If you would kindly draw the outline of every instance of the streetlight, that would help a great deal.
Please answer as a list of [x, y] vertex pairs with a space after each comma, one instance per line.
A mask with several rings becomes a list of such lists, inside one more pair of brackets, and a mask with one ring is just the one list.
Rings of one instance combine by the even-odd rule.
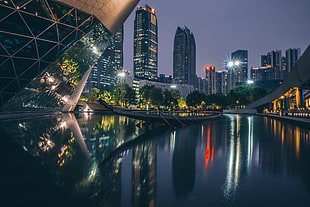
[[229, 67], [235, 67], [233, 66], [239, 67], [241, 64], [242, 63], [238, 60], [232, 61], [232, 60], [228, 62], [227, 65]]
[[251, 85], [252, 84], [255, 82], [252, 80], [247, 80], [247, 84]]
[[126, 74], [124, 71], [122, 71], [118, 73], [118, 77], [120, 78], [120, 82], [124, 83]]

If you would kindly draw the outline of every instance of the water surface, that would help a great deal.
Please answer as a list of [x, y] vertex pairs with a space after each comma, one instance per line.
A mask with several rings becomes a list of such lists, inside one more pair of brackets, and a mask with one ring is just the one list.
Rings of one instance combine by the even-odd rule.
[[82, 115], [77, 117], [61, 116], [5, 121], [0, 122], [1, 144], [0, 150], [2, 169], [1, 174], [1, 206], [148, 206], [308, 206], [310, 198], [310, 130], [274, 119], [257, 116], [226, 115], [225, 118], [180, 128], [167, 128], [159, 124], [147, 124], [137, 120], [115, 115]]

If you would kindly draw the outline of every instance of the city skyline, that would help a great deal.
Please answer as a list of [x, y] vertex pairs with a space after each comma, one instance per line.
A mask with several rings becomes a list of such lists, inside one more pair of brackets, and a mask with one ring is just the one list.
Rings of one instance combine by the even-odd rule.
[[[310, 2], [306, 0], [287, 1], [276, 0], [268, 1], [266, 0], [249, 2], [244, 0], [227, 1], [229, 0], [214, 1], [196, 0], [194, 5], [184, 0], [180, 1], [173, 0], [166, 2], [140, 0], [139, 5], [143, 6], [147, 4], [155, 9], [157, 15], [159, 32], [159, 37], [158, 74], [172, 75], [173, 71], [173, 43], [174, 33], [177, 27], [185, 25], [191, 29], [195, 36], [197, 46], [197, 66], [196, 70], [199, 77], [204, 77], [204, 67], [208, 65], [214, 65], [217, 70], [224, 69], [225, 63], [229, 58], [232, 52], [238, 50], [249, 50], [249, 67], [260, 67], [260, 56], [272, 50], [282, 50], [282, 52], [290, 48], [301, 48], [301, 55], [310, 43], [308, 36], [310, 29], [308, 25]], [[133, 27], [134, 10], [125, 23], [124, 56], [124, 69], [132, 72], [133, 68], [133, 62], [132, 58], [133, 50]]]

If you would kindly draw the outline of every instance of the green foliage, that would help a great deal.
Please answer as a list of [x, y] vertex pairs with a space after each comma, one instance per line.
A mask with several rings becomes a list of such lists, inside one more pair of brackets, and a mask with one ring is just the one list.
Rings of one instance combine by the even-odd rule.
[[79, 100], [87, 102], [89, 99], [87, 96], [83, 95], [81, 95]]
[[80, 72], [78, 70], [79, 66], [77, 62], [76, 62], [71, 59], [64, 59], [60, 64], [60, 68], [63, 72], [67, 78], [67, 84], [74, 89], [78, 84], [80, 82], [81, 76]]
[[196, 107], [200, 107], [205, 103], [207, 98], [205, 94], [203, 93], [198, 92], [200, 91], [192, 91], [192, 92], [188, 94], [186, 98], [186, 102], [188, 106]]
[[144, 104], [148, 104], [151, 103], [151, 90], [156, 86], [152, 85], [144, 85], [144, 86], [140, 88], [139, 92], [140, 98], [140, 103]]
[[247, 105], [255, 101], [260, 98], [265, 96], [267, 92], [266, 91], [265, 89], [260, 87], [254, 86], [241, 85], [239, 86], [234, 87], [229, 91], [230, 103], [232, 106], [239, 105]]
[[180, 109], [184, 109], [188, 108], [187, 104], [186, 103], [186, 99], [181, 97], [177, 100], [178, 106]]
[[227, 106], [229, 103], [229, 99], [226, 95], [219, 93], [215, 94], [212, 94], [207, 96], [207, 102], [209, 105], [213, 105], [214, 104], [222, 108], [223, 107]]
[[107, 102], [105, 103], [110, 103], [110, 104], [114, 102], [114, 100], [113, 96], [110, 92], [106, 91], [104, 91], [98, 95], [98, 99]]
[[113, 94], [116, 105], [117, 104], [124, 106], [128, 106], [128, 104], [133, 104], [135, 101], [135, 93], [134, 89], [131, 88], [128, 84], [124, 83], [116, 83], [114, 87]]
[[166, 89], [163, 93], [163, 105], [165, 106], [174, 108], [174, 107], [178, 106], [178, 99], [180, 98], [180, 94], [178, 90], [175, 89], [169, 90]]
[[151, 102], [153, 105], [158, 106], [162, 105], [163, 100], [162, 89], [157, 87], [153, 87], [151, 90], [150, 94]]
[[96, 101], [98, 98], [99, 92], [100, 94], [100, 89], [96, 88], [91, 88], [90, 92], [89, 93], [89, 101], [92, 102], [96, 102]]

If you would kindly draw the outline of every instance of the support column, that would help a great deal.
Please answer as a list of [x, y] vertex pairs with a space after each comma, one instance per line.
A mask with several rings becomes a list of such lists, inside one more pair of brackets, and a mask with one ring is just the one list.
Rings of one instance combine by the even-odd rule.
[[302, 93], [301, 88], [296, 88], [296, 102], [297, 108], [299, 108], [303, 107], [303, 103], [302, 98], [303, 94]]

